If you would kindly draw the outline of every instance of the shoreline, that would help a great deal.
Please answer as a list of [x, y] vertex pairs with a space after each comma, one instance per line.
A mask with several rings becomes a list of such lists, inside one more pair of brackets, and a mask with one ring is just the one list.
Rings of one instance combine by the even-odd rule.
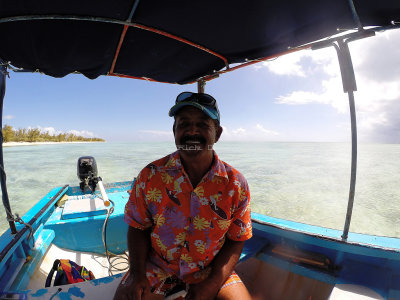
[[98, 141], [78, 141], [68, 142], [64, 141], [62, 142], [9, 142], [3, 143], [3, 147], [25, 146], [40, 145], [45, 145], [64, 144], [85, 143], [101, 143]]

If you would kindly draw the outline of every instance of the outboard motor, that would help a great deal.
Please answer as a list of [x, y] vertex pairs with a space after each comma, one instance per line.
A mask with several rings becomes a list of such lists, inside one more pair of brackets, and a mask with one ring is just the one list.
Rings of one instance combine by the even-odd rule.
[[90, 156], [83, 156], [78, 159], [77, 168], [77, 173], [78, 177], [81, 181], [80, 183], [80, 187], [83, 193], [85, 193], [86, 188], [89, 188], [92, 193], [94, 192], [97, 184], [99, 180], [97, 172], [97, 165], [95, 160], [94, 157]]
[[102, 178], [98, 176], [97, 165], [94, 157], [90, 156], [83, 156], [78, 159], [77, 168], [77, 173], [78, 177], [81, 181], [80, 183], [80, 187], [83, 193], [89, 189], [91, 193], [94, 193], [97, 185], [99, 186], [100, 192], [102, 196], [105, 206], [109, 206], [110, 202], [102, 182]]

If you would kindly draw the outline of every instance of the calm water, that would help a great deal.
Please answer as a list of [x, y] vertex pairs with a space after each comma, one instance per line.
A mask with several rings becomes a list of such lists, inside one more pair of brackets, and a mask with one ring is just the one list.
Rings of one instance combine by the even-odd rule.
[[[350, 175], [350, 145], [338, 143], [255, 143], [221, 142], [214, 146], [221, 159], [232, 165], [244, 174], [250, 185], [253, 211], [272, 216], [342, 230], [346, 213]], [[8, 190], [13, 212], [22, 215], [47, 193], [53, 187], [69, 184], [74, 186], [78, 184], [76, 165], [78, 157], [89, 154], [96, 158], [99, 174], [105, 182], [132, 180], [147, 163], [175, 150], [173, 143], [168, 142], [156, 143], [102, 143], [26, 146], [8, 147], [4, 149], [5, 168], [7, 173]], [[386, 144], [360, 144], [359, 148], [358, 173], [351, 231], [379, 235], [400, 237], [400, 191], [398, 187], [400, 180], [400, 145]], [[0, 223], [0, 233], [8, 227], [4, 211]]]

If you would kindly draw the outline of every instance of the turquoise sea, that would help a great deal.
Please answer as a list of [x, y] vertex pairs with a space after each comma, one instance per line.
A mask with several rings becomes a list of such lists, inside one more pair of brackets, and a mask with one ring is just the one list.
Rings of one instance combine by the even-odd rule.
[[[219, 142], [214, 146], [220, 158], [233, 166], [243, 173], [247, 179], [251, 190], [252, 211], [276, 217], [332, 228], [343, 229], [347, 206], [350, 175], [351, 145], [346, 143], [287, 143], [265, 142], [256, 143], [232, 142]], [[4, 152], [5, 168], [7, 175], [8, 192], [13, 212], [22, 215], [47, 193], [51, 188], [68, 184], [74, 186], [79, 184], [76, 168], [77, 160], [80, 156], [91, 155], [96, 158], [99, 174], [105, 182], [132, 180], [146, 164], [175, 150], [173, 142], [129, 143], [108, 143], [99, 143], [42, 145], [5, 147]], [[400, 237], [400, 144], [359, 144], [358, 173], [351, 231], [376, 235]], [[4, 211], [0, 220], [0, 232], [4, 232], [8, 227]]]

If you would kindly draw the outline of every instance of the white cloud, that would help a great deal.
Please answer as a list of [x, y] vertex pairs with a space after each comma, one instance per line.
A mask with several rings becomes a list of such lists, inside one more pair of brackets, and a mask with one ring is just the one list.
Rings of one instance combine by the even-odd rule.
[[326, 103], [326, 101], [318, 94], [313, 92], [305, 91], [293, 91], [293, 92], [285, 96], [280, 96], [276, 99], [278, 104], [299, 105], [307, 104], [315, 102], [318, 103]]
[[244, 127], [239, 127], [231, 130], [224, 126], [223, 126], [223, 132], [220, 140], [231, 141], [269, 141], [276, 140], [276, 136], [280, 134], [273, 130], [268, 129], [261, 125], [262, 124], [258, 124], [254, 126]]
[[[265, 67], [271, 72], [278, 75], [305, 77], [311, 72], [315, 72], [320, 69], [324, 70], [325, 73], [330, 74], [334, 73], [338, 67], [333, 64], [331, 60], [332, 53], [332, 49], [320, 49], [317, 57], [314, 52], [310, 50], [304, 50], [288, 54], [269, 61], [266, 61], [261, 64], [254, 65], [256, 69], [259, 69]], [[312, 66], [308, 62], [311, 60], [317, 64]]]
[[81, 137], [91, 138], [95, 137], [95, 134], [92, 132], [85, 130], [80, 131], [76, 130], [68, 130], [67, 133], [69, 134], [73, 134], [77, 136], [83, 136]]
[[15, 116], [11, 115], [5, 115], [4, 118], [6, 120], [10, 120], [15, 118]]
[[[91, 138], [95, 137], [95, 134], [93, 132], [86, 130], [80, 130], [82, 131], [72, 129], [65, 132], [61, 131], [62, 130], [57, 130], [53, 127], [44, 127], [38, 126], [35, 128], [38, 128], [41, 132], [46, 133], [46, 132], [50, 135], [56, 135], [64, 133], [71, 134], [73, 134], [77, 136], [83, 136], [81, 137]], [[29, 126], [28, 129], [29, 129], [33, 128]]]
[[154, 130], [139, 130], [140, 133], [150, 134], [151, 135], [163, 137], [169, 137], [173, 135], [172, 131], [168, 131]]
[[229, 129], [225, 126], [222, 125], [223, 131], [221, 138], [221, 139], [226, 140], [236, 140], [247, 136], [248, 134], [248, 132], [242, 127], [241, 127], [234, 129]]
[[[382, 34], [378, 33], [377, 36], [354, 42], [350, 44], [350, 49], [356, 76], [357, 86], [355, 97], [359, 134], [361, 139], [372, 141], [399, 142], [400, 123], [397, 118], [400, 113], [400, 87], [400, 30], [393, 30]], [[316, 88], [295, 90], [287, 94], [277, 97], [276, 103], [290, 105], [304, 105], [314, 103], [329, 105], [336, 109], [339, 113], [348, 113], [349, 107], [347, 96], [343, 91], [337, 56], [333, 48], [314, 51], [304, 51], [279, 58], [276, 62], [276, 66], [272, 67], [272, 62], [263, 63], [270, 71], [276, 74], [302, 77], [316, 81], [314, 87], [320, 87], [319, 92]], [[318, 79], [317, 74], [322, 74]]]
[[238, 128], [232, 131], [234, 133], [232, 134], [241, 135], [246, 134], [246, 130], [245, 129], [240, 127], [241, 128]]
[[344, 94], [340, 77], [336, 76], [326, 80], [322, 80], [319, 84], [322, 88], [322, 92], [307, 91], [301, 90], [294, 91], [286, 95], [281, 95], [276, 99], [276, 103], [280, 104], [295, 105], [301, 105], [315, 103], [330, 105], [335, 108], [338, 112], [343, 113], [347, 112], [349, 106], [346, 94]]
[[301, 52], [293, 53], [282, 57], [276, 58], [280, 60], [279, 63], [271, 63], [268, 61], [264, 62], [263, 65], [268, 68], [271, 72], [276, 74], [279, 75], [293, 75], [297, 76], [304, 77], [306, 76], [305, 71], [300, 63], [300, 62], [304, 56], [305, 55]]
[[173, 131], [171, 130], [163, 131], [165, 130], [139, 130], [132, 132], [132, 133], [131, 137], [136, 140], [139, 141], [173, 141], [174, 139]]
[[355, 69], [361, 73], [365, 78], [373, 78], [378, 81], [393, 81], [394, 78], [400, 78], [400, 30], [393, 30], [379, 33], [374, 37], [350, 44], [350, 50], [358, 55], [352, 55], [353, 62]]
[[50, 134], [51, 135], [57, 135], [63, 132], [61, 131], [59, 131], [52, 127], [46, 127], [42, 128], [41, 126], [37, 126], [38, 130], [39, 128], [41, 132], [46, 133], [46, 132]]
[[264, 128], [261, 124], [257, 124], [256, 127], [258, 129], [265, 134], [274, 136], [279, 135], [279, 133], [275, 131], [267, 129]]
[[384, 126], [388, 125], [387, 123], [387, 119], [384, 113], [380, 113], [374, 114], [376, 115], [372, 117], [365, 113], [362, 113], [358, 114], [358, 126], [367, 130], [370, 130], [377, 126]]

